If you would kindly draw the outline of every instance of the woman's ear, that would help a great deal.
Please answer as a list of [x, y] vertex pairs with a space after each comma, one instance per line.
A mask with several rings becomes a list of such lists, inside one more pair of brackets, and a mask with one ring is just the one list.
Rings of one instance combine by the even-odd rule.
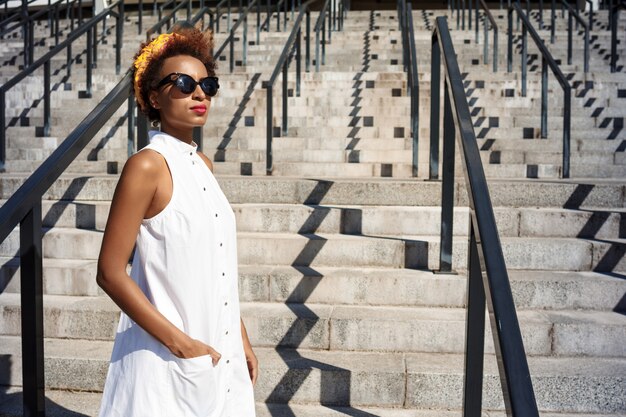
[[153, 91], [150, 92], [149, 99], [149, 103], [151, 106], [153, 108], [158, 110], [160, 107], [158, 100], [158, 91], [153, 90]]

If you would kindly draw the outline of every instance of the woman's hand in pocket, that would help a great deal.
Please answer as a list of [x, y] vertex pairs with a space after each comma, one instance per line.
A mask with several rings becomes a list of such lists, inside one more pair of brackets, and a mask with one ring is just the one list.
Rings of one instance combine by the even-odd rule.
[[189, 339], [184, 343], [170, 348], [170, 352], [179, 358], [188, 359], [206, 355], [210, 355], [214, 366], [217, 365], [222, 355], [210, 346], [198, 340], [187, 337]]

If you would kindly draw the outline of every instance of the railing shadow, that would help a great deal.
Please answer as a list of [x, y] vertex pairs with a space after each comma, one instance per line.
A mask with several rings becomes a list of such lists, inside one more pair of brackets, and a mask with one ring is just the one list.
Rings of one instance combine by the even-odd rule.
[[[16, 391], [10, 390], [11, 380], [11, 371], [14, 355], [0, 354], [0, 416], [7, 417], [15, 417], [23, 415], [23, 396], [21, 391]], [[85, 414], [73, 411], [58, 404], [49, 398], [45, 398], [46, 412], [47, 416], [64, 417], [90, 417]]]
[[[303, 277], [286, 299], [286, 306], [299, 318], [305, 316], [307, 320], [296, 319], [278, 344], [276, 350], [278, 354], [290, 368], [282, 377], [266, 400], [271, 415], [286, 417], [295, 417], [296, 415], [289, 404], [308, 377], [315, 369], [320, 371], [320, 403], [329, 408], [340, 409], [345, 415], [363, 417], [376, 417], [375, 415], [350, 407], [335, 407], [341, 404], [350, 404], [352, 374], [350, 370], [316, 360], [304, 357], [296, 350], [319, 321], [319, 317], [305, 305], [306, 301], [323, 278], [323, 274], [310, 266], [326, 243], [327, 239], [314, 234], [331, 210], [326, 207], [318, 207], [333, 185], [333, 181], [317, 180], [317, 184], [303, 203], [314, 209], [302, 225], [298, 233], [309, 238], [308, 242], [293, 262], [292, 267], [303, 274]], [[276, 404], [272, 406], [272, 403], [284, 403], [284, 406]], [[316, 280], [308, 280], [312, 276]]]

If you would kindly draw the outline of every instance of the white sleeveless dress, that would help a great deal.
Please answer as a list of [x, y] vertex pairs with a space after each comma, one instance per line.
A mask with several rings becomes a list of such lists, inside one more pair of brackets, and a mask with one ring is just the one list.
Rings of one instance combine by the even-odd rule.
[[100, 410], [100, 417], [246, 417], [255, 415], [253, 392], [243, 350], [239, 309], [236, 228], [234, 213], [210, 170], [196, 152], [196, 148], [162, 132], [150, 131], [151, 143], [146, 148], [161, 153], [169, 166], [173, 183], [173, 194], [166, 208], [155, 216], [142, 222], [137, 239], [131, 273], [132, 278], [161, 313], [175, 325], [191, 337], [210, 345], [223, 356], [215, 368], [209, 355], [188, 359], [180, 359], [123, 313], [120, 318]]

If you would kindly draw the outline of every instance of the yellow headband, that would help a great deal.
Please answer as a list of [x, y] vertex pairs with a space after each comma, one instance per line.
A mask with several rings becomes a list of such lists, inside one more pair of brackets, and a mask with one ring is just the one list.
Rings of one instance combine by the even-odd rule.
[[161, 34], [156, 38], [142, 48], [141, 52], [134, 61], [134, 66], [135, 70], [134, 75], [134, 94], [141, 109], [145, 109], [146, 105], [141, 95], [141, 78], [143, 74], [152, 60], [163, 52], [170, 40], [181, 35], [175, 33], [167, 34]]

